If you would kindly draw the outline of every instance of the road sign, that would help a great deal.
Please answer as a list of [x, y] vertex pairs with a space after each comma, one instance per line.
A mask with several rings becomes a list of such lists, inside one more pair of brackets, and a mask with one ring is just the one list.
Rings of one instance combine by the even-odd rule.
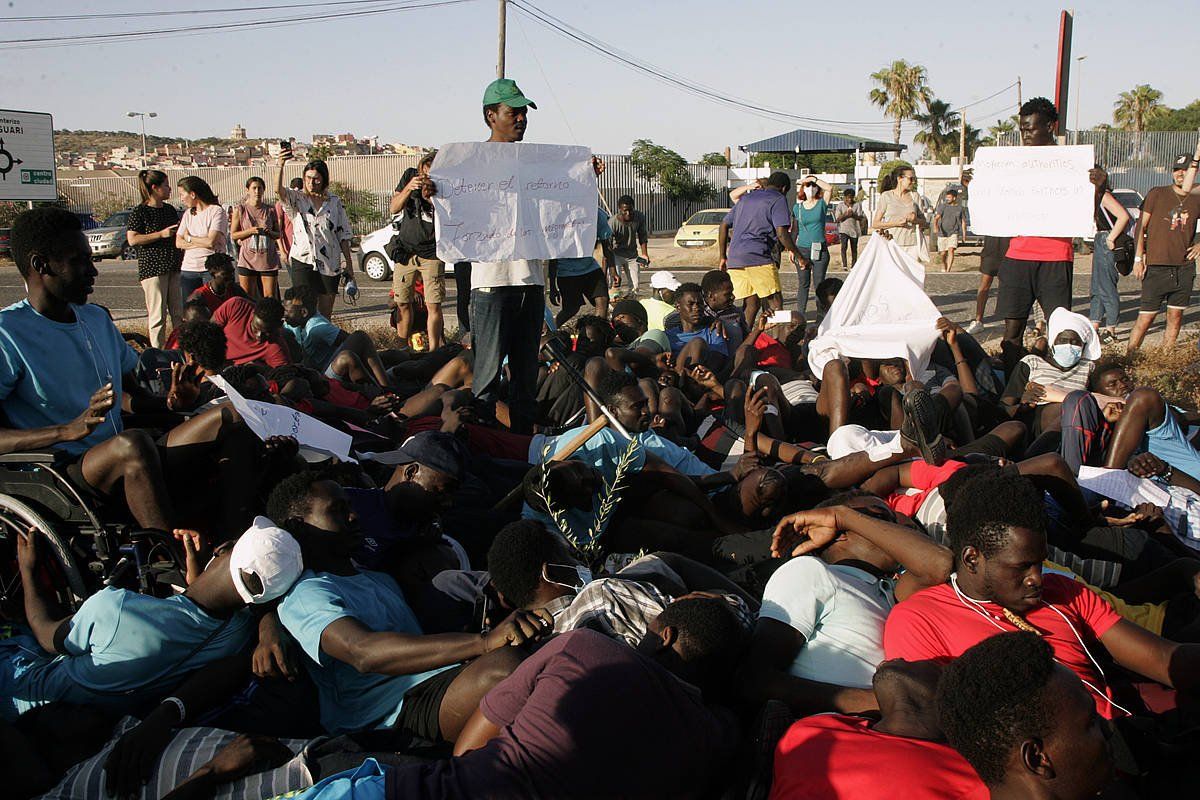
[[55, 162], [52, 115], [46, 113], [0, 109], [0, 200], [17, 201], [40, 200], [56, 200], [58, 196], [55, 178]]

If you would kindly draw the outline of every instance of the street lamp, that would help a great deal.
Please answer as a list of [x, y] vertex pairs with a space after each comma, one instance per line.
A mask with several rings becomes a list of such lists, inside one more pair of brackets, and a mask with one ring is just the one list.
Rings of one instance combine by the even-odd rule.
[[1080, 121], [1081, 75], [1081, 63], [1088, 58], [1087, 54], [1076, 58], [1077, 65], [1076, 68], [1076, 92], [1075, 115], [1074, 144], [1078, 144], [1078, 137]]
[[143, 112], [131, 111], [126, 113], [128, 118], [139, 117], [141, 122], [142, 154], [142, 166], [144, 169], [147, 165], [147, 150], [145, 126], [145, 121], [146, 117], [154, 118], [158, 116], [156, 112]]

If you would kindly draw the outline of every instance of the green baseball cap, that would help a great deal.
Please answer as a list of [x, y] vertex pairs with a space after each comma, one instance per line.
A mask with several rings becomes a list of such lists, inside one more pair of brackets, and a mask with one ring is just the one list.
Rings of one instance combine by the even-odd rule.
[[483, 101], [484, 106], [495, 104], [503, 104], [513, 108], [529, 107], [534, 109], [538, 108], [535, 103], [523, 95], [520, 89], [512, 79], [497, 79], [488, 85], [484, 92]]

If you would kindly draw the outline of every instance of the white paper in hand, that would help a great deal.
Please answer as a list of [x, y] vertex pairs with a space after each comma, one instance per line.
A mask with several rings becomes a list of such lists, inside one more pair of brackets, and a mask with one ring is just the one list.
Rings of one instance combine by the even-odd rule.
[[1088, 237], [1094, 229], [1094, 187], [1090, 182], [1088, 172], [1095, 164], [1093, 145], [1073, 146], [1005, 147], [982, 147], [977, 150], [972, 164], [973, 176], [969, 189], [969, 206], [972, 231], [977, 234], [1001, 237], [1024, 236], [1062, 237]]
[[224, 391], [251, 431], [264, 441], [271, 436], [287, 436], [295, 438], [302, 447], [333, 455], [344, 461], [356, 461], [350, 455], [352, 437], [310, 416], [289, 407], [245, 398], [220, 376], [210, 376], [209, 380]]
[[447, 262], [468, 261], [486, 262], [583, 257], [591, 255], [595, 247], [598, 194], [591, 152], [587, 147], [541, 144], [474, 142], [448, 144], [441, 147], [429, 173], [438, 190], [434, 197], [437, 258]]

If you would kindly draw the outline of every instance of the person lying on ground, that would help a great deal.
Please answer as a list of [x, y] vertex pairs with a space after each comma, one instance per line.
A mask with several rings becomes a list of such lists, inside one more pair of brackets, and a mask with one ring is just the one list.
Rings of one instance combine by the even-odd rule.
[[296, 536], [305, 554], [305, 571], [278, 608], [279, 619], [307, 657], [305, 665], [318, 690], [322, 725], [332, 734], [374, 728], [399, 728], [432, 742], [453, 742], [483, 695], [511, 672], [525, 655], [517, 646], [545, 635], [551, 626], [549, 616], [517, 611], [487, 634], [424, 634], [395, 580], [383, 573], [357, 569], [351, 558], [361, 545], [360, 527], [342, 486], [311, 473], [300, 473], [281, 481], [268, 500], [268, 513]]
[[943, 667], [935, 661], [882, 661], [871, 680], [871, 690], [879, 706], [879, 715], [819, 714], [794, 722], [776, 745], [770, 800], [798, 800], [821, 797], [830, 800], [886, 800], [894, 796], [896, 786], [904, 786], [904, 796], [920, 800], [955, 798], [962, 800], [986, 800], [989, 793], [970, 764], [944, 740], [934, 701]]
[[772, 699], [783, 700], [796, 716], [827, 711], [851, 713], [878, 708], [872, 685], [873, 676], [883, 660], [883, 634], [886, 618], [896, 602], [923, 588], [943, 583], [951, 573], [952, 553], [910, 527], [897, 524], [895, 515], [878, 497], [853, 490], [831, 498], [810, 511], [802, 511], [784, 518], [775, 529], [772, 550], [776, 557], [791, 558], [773, 574], [767, 584], [751, 648], [739, 682], [745, 698], [756, 705]]
[[379, 354], [366, 331], [348, 332], [335, 325], [317, 311], [317, 295], [313, 287], [306, 285], [287, 289], [284, 294], [284, 317], [286, 329], [295, 339], [304, 353], [303, 364], [331, 378], [347, 380], [354, 383], [372, 383], [385, 388], [391, 384]]

